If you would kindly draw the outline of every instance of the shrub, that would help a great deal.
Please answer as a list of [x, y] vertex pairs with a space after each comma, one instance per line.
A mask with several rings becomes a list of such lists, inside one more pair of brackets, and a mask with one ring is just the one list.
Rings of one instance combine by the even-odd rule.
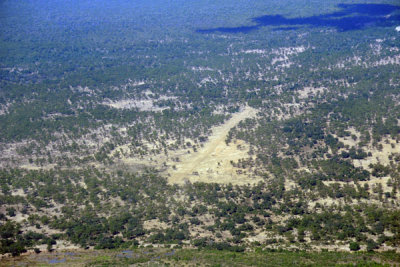
[[360, 250], [360, 246], [357, 242], [353, 242], [349, 244], [351, 245], [349, 246], [351, 251], [356, 251]]

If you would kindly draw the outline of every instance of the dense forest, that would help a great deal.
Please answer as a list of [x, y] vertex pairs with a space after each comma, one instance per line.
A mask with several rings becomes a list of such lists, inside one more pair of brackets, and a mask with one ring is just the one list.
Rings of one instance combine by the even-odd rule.
[[207, 249], [239, 253], [247, 251], [396, 251], [400, 246], [400, 44], [400, 4], [396, 0], [257, 1], [124, 1], [5, 0], [0, 3], [0, 254], [17, 256], [27, 251], [51, 251], [64, 248], [109, 249], [148, 247]]

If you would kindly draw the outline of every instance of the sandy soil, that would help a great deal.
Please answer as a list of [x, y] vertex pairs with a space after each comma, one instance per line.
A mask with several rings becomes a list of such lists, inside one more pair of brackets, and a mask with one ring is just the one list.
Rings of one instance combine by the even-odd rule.
[[372, 156], [362, 160], [354, 160], [354, 165], [358, 167], [358, 166], [362, 167], [366, 169], [370, 169], [368, 164], [375, 164], [379, 162], [380, 163], [384, 165], [388, 165], [390, 162], [389, 156], [392, 154], [399, 153], [400, 151], [400, 143], [397, 143], [393, 140], [389, 140], [389, 143], [383, 142], [379, 143], [382, 145], [382, 149], [380, 150], [375, 147], [369, 147], [367, 151], [372, 153]]
[[400, 63], [400, 55], [392, 55], [394, 56], [387, 57], [380, 60], [376, 62], [372, 63], [372, 66], [376, 66], [389, 65], [389, 64], [394, 65], [399, 65]]
[[[205, 182], [210, 182], [240, 184], [251, 184], [259, 182], [261, 178], [256, 178], [251, 175], [245, 170], [232, 166], [231, 161], [236, 162], [240, 159], [249, 158], [248, 152], [249, 148], [248, 144], [241, 140], [234, 140], [227, 146], [225, 141], [230, 129], [234, 127], [241, 121], [247, 118], [251, 118], [256, 116], [257, 110], [247, 107], [232, 116], [233, 117], [221, 125], [213, 128], [212, 133], [209, 137], [207, 142], [200, 146], [190, 139], [185, 139], [184, 143], [189, 142], [197, 147], [196, 153], [191, 146], [185, 149], [172, 150], [168, 151], [168, 155], [163, 153], [156, 155], [145, 155], [142, 157], [134, 157], [126, 155], [130, 152], [129, 145], [125, 145], [119, 146], [110, 153], [112, 155], [118, 151], [122, 152], [118, 162], [127, 168], [138, 169], [148, 166], [164, 169], [166, 170], [162, 173], [169, 177], [169, 182], [181, 184], [187, 181], [194, 182], [198, 181]], [[144, 143], [149, 149], [156, 148], [158, 144]]]
[[157, 219], [152, 219], [154, 220], [150, 220], [144, 221], [143, 226], [145, 230], [158, 229], [167, 229], [169, 227], [167, 223], [163, 222], [161, 222]]
[[231, 161], [236, 161], [243, 158], [248, 158], [248, 146], [243, 141], [239, 140], [228, 145], [224, 142], [230, 129], [236, 126], [242, 120], [256, 116], [256, 110], [247, 106], [239, 113], [233, 114], [232, 118], [222, 125], [214, 128], [212, 134], [209, 138], [208, 142], [202, 147], [198, 148], [197, 152], [192, 152], [181, 157], [179, 162], [174, 163], [176, 169], [169, 170], [169, 182], [181, 184], [186, 181], [195, 182], [199, 181], [204, 182], [231, 183], [236, 184], [257, 183], [261, 178], [254, 178], [239, 169], [232, 166]]
[[299, 94], [299, 98], [301, 99], [305, 99], [306, 98], [315, 96], [319, 93], [323, 93], [328, 89], [324, 87], [315, 87], [317, 88], [311, 87], [305, 87], [301, 90], [298, 90], [297, 93]]
[[117, 109], [128, 109], [137, 108], [141, 111], [161, 111], [167, 108], [162, 108], [155, 105], [153, 100], [151, 99], [147, 99], [143, 100], [143, 99], [139, 100], [131, 99], [122, 99], [124, 100], [115, 101], [111, 101], [103, 102], [103, 104]]
[[[382, 164], [386, 166], [391, 164], [390, 156], [396, 154], [400, 152], [400, 143], [397, 143], [395, 139], [389, 138], [385, 138], [378, 144], [381, 145], [381, 150], [369, 143], [367, 147], [364, 147], [364, 151], [371, 152], [372, 155], [361, 160], [355, 159], [352, 161], [355, 167], [360, 167], [371, 172], [372, 170], [369, 165], [378, 163]], [[368, 181], [362, 181], [358, 183], [363, 187], [366, 182], [370, 187], [371, 192], [372, 188], [378, 184], [381, 184], [384, 192], [391, 192], [392, 188], [388, 186], [388, 181], [390, 178], [390, 176], [385, 176], [387, 177], [372, 178]], [[345, 146], [352, 147], [357, 147], [360, 139], [361, 134], [353, 128], [349, 128], [348, 131], [353, 135], [357, 136], [357, 141], [353, 140], [351, 136], [345, 137], [339, 137], [339, 141], [343, 142]], [[328, 184], [330, 182], [323, 182]], [[400, 192], [397, 193], [400, 195]]]
[[[353, 160], [354, 165], [357, 167], [361, 167], [368, 170], [372, 170], [369, 167], [370, 164], [380, 163], [384, 165], [390, 164], [389, 156], [396, 153], [400, 153], [400, 143], [397, 143], [396, 140], [389, 138], [385, 138], [378, 144], [381, 145], [381, 149], [375, 148], [377, 147], [372, 146], [372, 143], [368, 144], [368, 146], [363, 148], [366, 152], [371, 152], [372, 156], [366, 158], [361, 160]], [[357, 147], [358, 141], [353, 140], [349, 135], [348, 137], [339, 137], [339, 141], [350, 147]], [[356, 135], [359, 141], [361, 134], [353, 128], [349, 128], [348, 130], [352, 135]]]

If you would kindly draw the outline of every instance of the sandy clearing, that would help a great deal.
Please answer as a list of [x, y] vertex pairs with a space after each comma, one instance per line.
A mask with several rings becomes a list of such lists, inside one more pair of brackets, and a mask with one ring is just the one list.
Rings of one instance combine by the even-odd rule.
[[[353, 166], [362, 168], [371, 172], [372, 170], [369, 164], [375, 164], [379, 163], [385, 166], [392, 164], [397, 164], [390, 159], [390, 156], [398, 154], [400, 151], [400, 143], [396, 143], [396, 139], [392, 139], [391, 137], [386, 137], [378, 144], [381, 148], [379, 149], [375, 146], [372, 145], [372, 141], [365, 147], [363, 147], [364, 150], [371, 153], [371, 155], [363, 159], [352, 159]], [[389, 176], [384, 177], [371, 177], [371, 179], [367, 181], [359, 181], [358, 183], [362, 186], [367, 183], [370, 187], [371, 193], [373, 189], [378, 183], [382, 185], [383, 192], [392, 192], [392, 187], [388, 186], [388, 180], [393, 178]], [[347, 129], [351, 134], [356, 136], [357, 138], [355, 141], [351, 136], [343, 137], [338, 137], [339, 141], [343, 143], [345, 146], [352, 147], [357, 147], [361, 136], [361, 133], [357, 131], [352, 127]], [[332, 181], [334, 182], [324, 181], [325, 184], [333, 183], [346, 184], [345, 182]], [[355, 185], [352, 181], [350, 185]], [[400, 195], [400, 191], [396, 194]]]
[[301, 99], [305, 99], [309, 97], [313, 97], [315, 96], [319, 93], [323, 94], [326, 90], [327, 92], [327, 88], [323, 87], [305, 87], [301, 90], [298, 90], [297, 93], [299, 94], [299, 98]]
[[[356, 159], [352, 160], [355, 167], [361, 167], [367, 170], [371, 171], [370, 164], [380, 163], [384, 165], [390, 165], [390, 155], [392, 155], [400, 152], [400, 143], [397, 143], [396, 140], [389, 137], [385, 137], [379, 144], [381, 146], [381, 150], [374, 146], [372, 146], [372, 141], [365, 147], [362, 148], [367, 152], [371, 152], [372, 156], [360, 160]], [[347, 129], [351, 134], [356, 136], [358, 140], [353, 140], [351, 136], [343, 137], [338, 137], [339, 141], [345, 145], [351, 147], [357, 147], [362, 133], [357, 132], [353, 127]]]
[[159, 221], [158, 219], [154, 219], [152, 220], [148, 220], [143, 222], [143, 226], [145, 230], [157, 229], [164, 230], [162, 229], [167, 229], [169, 227], [167, 223]]
[[354, 165], [357, 167], [362, 167], [365, 169], [371, 170], [372, 169], [368, 166], [372, 163], [373, 164], [380, 163], [384, 165], [386, 165], [390, 164], [390, 161], [389, 156], [400, 152], [400, 143], [398, 143], [394, 140], [389, 138], [380, 142], [379, 145], [381, 145], [381, 149], [377, 149], [376, 147], [369, 146], [366, 150], [366, 151], [371, 152], [372, 156], [362, 160], [354, 160]]
[[103, 102], [103, 104], [113, 108], [120, 109], [131, 109], [136, 108], [140, 110], [141, 111], [161, 111], [165, 109], [167, 109], [167, 107], [159, 107], [154, 104], [155, 101], [151, 99], [142, 99], [138, 100], [134, 99], [122, 99], [124, 100], [114, 101], [107, 101]]
[[247, 107], [235, 114], [233, 114], [232, 118], [222, 125], [214, 128], [212, 134], [207, 142], [195, 152], [182, 156], [180, 162], [175, 163], [175, 170], [169, 170], [169, 182], [181, 184], [187, 180], [191, 182], [198, 182], [196, 181], [208, 182], [240, 184], [255, 183], [261, 180], [259, 178], [252, 177], [242, 170], [232, 166], [231, 161], [236, 161], [240, 159], [249, 157], [247, 153], [249, 147], [243, 141], [239, 140], [228, 145], [225, 142], [230, 129], [234, 127], [241, 121], [247, 118], [251, 118], [256, 116], [257, 110]]

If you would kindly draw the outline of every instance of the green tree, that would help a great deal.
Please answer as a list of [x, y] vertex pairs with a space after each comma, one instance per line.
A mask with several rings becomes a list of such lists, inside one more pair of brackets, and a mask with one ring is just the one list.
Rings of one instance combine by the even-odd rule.
[[360, 245], [356, 242], [351, 242], [349, 246], [350, 250], [352, 251], [356, 251], [360, 250]]

